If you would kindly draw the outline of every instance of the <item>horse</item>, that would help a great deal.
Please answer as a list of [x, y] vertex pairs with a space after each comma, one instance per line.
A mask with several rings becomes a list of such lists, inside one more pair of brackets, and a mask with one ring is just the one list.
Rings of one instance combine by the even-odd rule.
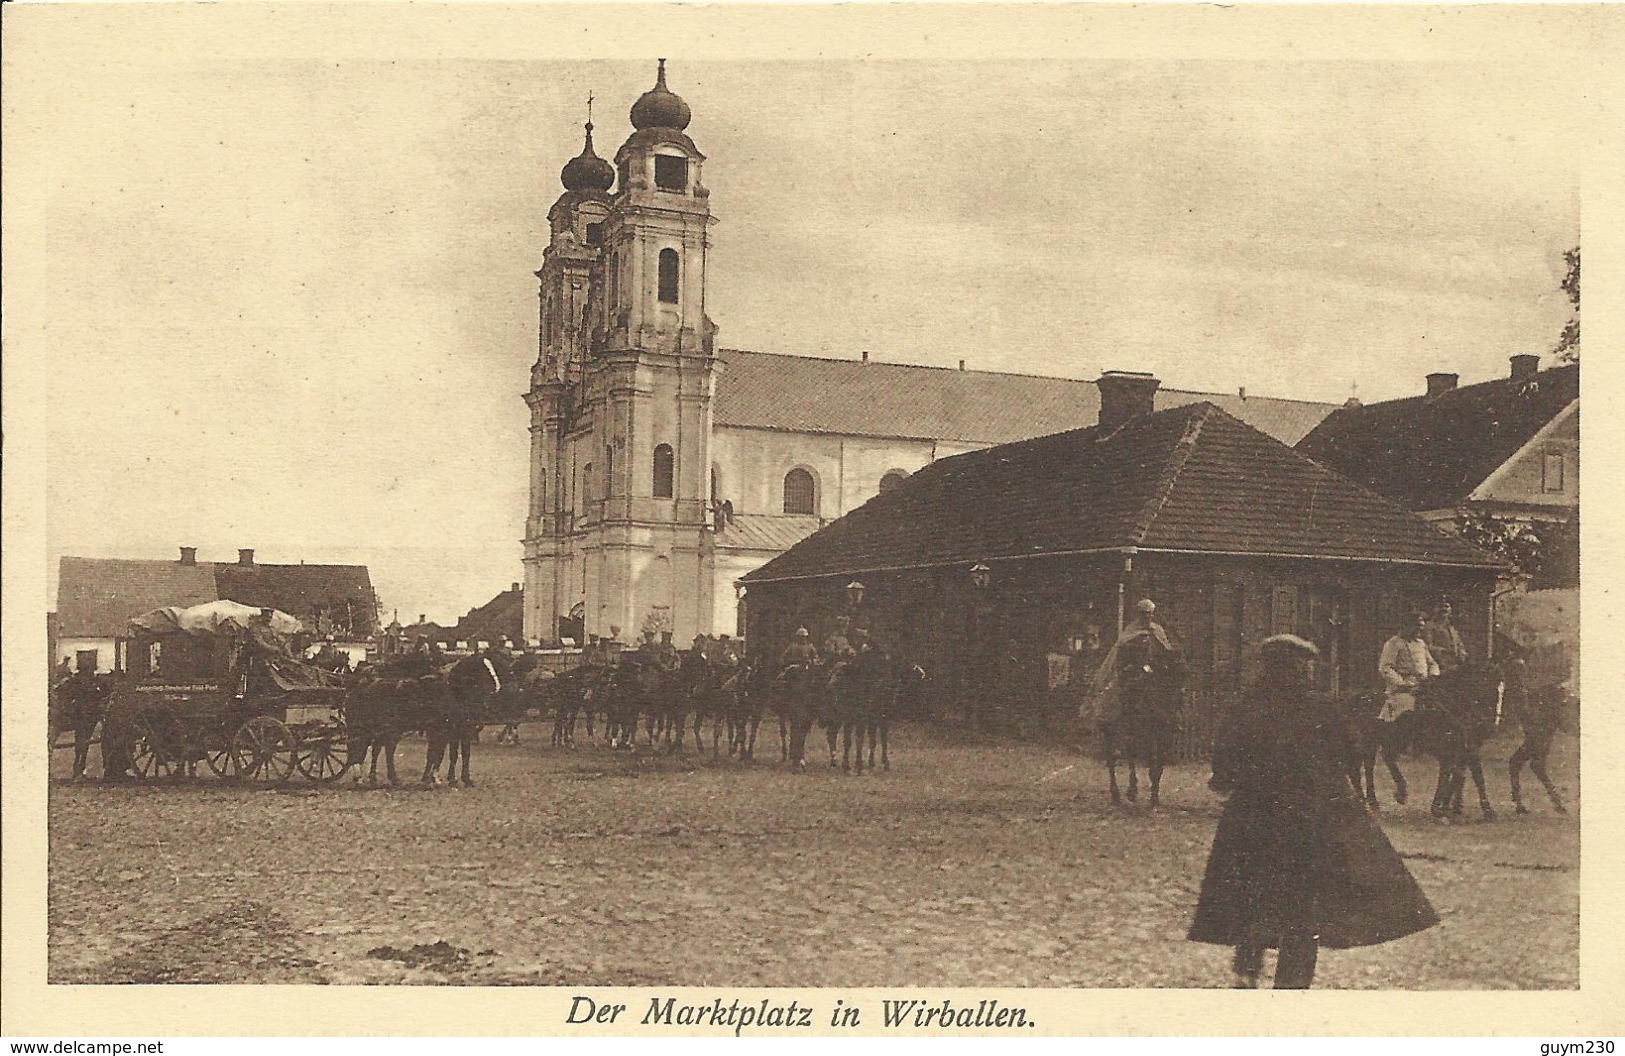
[[461, 785], [473, 787], [470, 771], [471, 749], [484, 720], [496, 712], [500, 703], [515, 696], [512, 677], [507, 665], [495, 654], [477, 654], [460, 660], [443, 669], [444, 693], [437, 699], [441, 706], [437, 721], [430, 724], [428, 753], [421, 783], [431, 786], [439, 784], [438, 767], [448, 752], [446, 785], [455, 785], [459, 759], [461, 755]]
[[889, 657], [879, 649], [859, 654], [838, 676], [842, 684], [835, 686], [835, 698], [844, 702], [838, 706], [841, 712], [842, 771], [847, 773], [854, 769], [860, 774], [864, 771], [866, 741], [868, 750], [867, 763], [871, 774], [876, 768], [876, 753], [878, 748], [881, 768], [889, 771], [889, 727], [893, 711], [900, 695], [911, 692], [927, 680], [925, 670], [917, 664], [894, 665]]
[[1392, 739], [1384, 736], [1389, 724], [1380, 719], [1386, 698], [1382, 689], [1344, 695], [1339, 705], [1352, 748], [1344, 761], [1346, 773], [1357, 796], [1363, 796], [1369, 810], [1374, 812], [1380, 809], [1375, 782], [1375, 765], [1379, 754], [1386, 767], [1395, 786], [1395, 801], [1402, 805], [1408, 800], [1408, 789], [1404, 775], [1398, 766]]
[[1481, 749], [1496, 727], [1501, 674], [1497, 663], [1468, 663], [1415, 686], [1415, 707], [1388, 722], [1380, 719], [1382, 693], [1358, 695], [1346, 710], [1354, 716], [1360, 742], [1360, 771], [1365, 779], [1366, 806], [1376, 805], [1375, 754], [1380, 752], [1394, 782], [1394, 802], [1403, 804], [1409, 795], [1405, 778], [1395, 760], [1412, 748], [1438, 760], [1438, 778], [1429, 812], [1439, 819], [1462, 814], [1462, 798], [1469, 773], [1479, 794], [1479, 808], [1486, 820], [1496, 816], [1485, 786]]
[[605, 715], [604, 725], [606, 742], [610, 748], [630, 751], [635, 750], [639, 706], [643, 698], [642, 677], [642, 664], [628, 654], [623, 654], [621, 661], [607, 673], [593, 697], [594, 702], [603, 708]]
[[848, 740], [860, 705], [858, 699], [865, 690], [848, 671], [853, 660], [839, 659], [827, 663], [822, 681], [814, 686], [818, 701], [818, 721], [824, 732], [829, 756], [829, 764], [832, 769], [838, 766], [836, 753], [843, 730], [847, 732]]
[[551, 684], [556, 676], [541, 666], [534, 656], [524, 656], [510, 667], [510, 677], [504, 684], [510, 690], [508, 698], [513, 707], [511, 713], [500, 716], [504, 721], [503, 727], [497, 734], [496, 741], [498, 745], [518, 746], [521, 742], [520, 719], [533, 708], [541, 710], [551, 697]]
[[738, 662], [724, 652], [713, 657], [710, 647], [699, 647], [685, 654], [680, 676], [683, 684], [682, 691], [688, 699], [693, 712], [693, 730], [697, 749], [703, 751], [703, 723], [708, 718], [712, 721], [711, 750], [713, 758], [719, 758], [723, 731], [727, 730], [730, 756], [736, 754], [735, 714], [741, 689]]
[[550, 684], [549, 692], [555, 712], [552, 739], [552, 747], [573, 747], [575, 743], [575, 729], [578, 717], [585, 710], [587, 715], [588, 737], [593, 735], [592, 711], [589, 702], [601, 680], [599, 670], [592, 667], [579, 667], [557, 675]]
[[[443, 693], [443, 682], [432, 667], [411, 660], [368, 669], [357, 677], [345, 695], [342, 707], [348, 740], [347, 760], [359, 767], [371, 756], [367, 781], [375, 786], [378, 782], [378, 764], [381, 755], [386, 760], [387, 780], [393, 786], [401, 783], [396, 770], [395, 757], [401, 739], [408, 731], [425, 730], [435, 721], [438, 697]], [[358, 768], [357, 781], [362, 779]]]
[[717, 688], [717, 706], [726, 721], [730, 756], [737, 756], [741, 762], [749, 763], [753, 760], [756, 741], [763, 714], [765, 702], [770, 695], [759, 668], [747, 662], [732, 670]]
[[111, 676], [82, 672], [60, 680], [50, 687], [48, 706], [49, 744], [54, 750], [58, 738], [64, 730], [72, 730], [74, 734], [73, 780], [82, 780], [86, 775], [89, 748], [93, 742], [96, 730], [105, 717], [114, 686]]
[[[774, 680], [773, 684], [777, 691], [783, 761], [799, 769], [804, 769], [806, 764], [805, 756], [806, 740], [813, 724], [819, 719], [822, 708], [822, 690], [827, 686], [828, 678], [821, 662], [789, 664]], [[788, 740], [783, 739], [788, 724]]]
[[1175, 656], [1170, 664], [1159, 665], [1143, 664], [1143, 677], [1125, 677], [1119, 685], [1116, 708], [1101, 717], [1101, 733], [1108, 771], [1111, 802], [1119, 806], [1123, 799], [1117, 779], [1117, 764], [1120, 750], [1130, 766], [1126, 797], [1130, 803], [1138, 800], [1138, 761], [1145, 760], [1150, 787], [1149, 804], [1154, 809], [1160, 804], [1160, 782], [1168, 749], [1175, 735], [1184, 674], [1182, 666]]
[[1522, 800], [1521, 771], [1526, 763], [1545, 789], [1556, 814], [1566, 814], [1567, 810], [1547, 772], [1545, 761], [1560, 723], [1565, 691], [1561, 685], [1543, 685], [1532, 689], [1527, 686], [1525, 663], [1516, 656], [1502, 667], [1505, 677], [1503, 699], [1506, 711], [1519, 722], [1524, 734], [1523, 742], [1510, 757], [1508, 767], [1512, 800], [1517, 814], [1530, 813]]

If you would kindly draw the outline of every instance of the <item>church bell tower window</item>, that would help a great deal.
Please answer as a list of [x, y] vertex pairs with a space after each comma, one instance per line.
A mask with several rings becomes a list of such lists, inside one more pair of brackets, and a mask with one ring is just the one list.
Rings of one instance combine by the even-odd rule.
[[667, 248], [660, 251], [658, 262], [658, 298], [661, 303], [678, 304], [679, 270], [679, 253], [674, 249]]
[[673, 448], [667, 444], [660, 444], [655, 448], [653, 458], [653, 493], [655, 498], [672, 498], [674, 494], [674, 483], [675, 469]]
[[656, 155], [654, 159], [655, 167], [655, 185], [660, 190], [680, 193], [686, 191], [687, 177], [687, 159], [680, 157], [661, 155]]

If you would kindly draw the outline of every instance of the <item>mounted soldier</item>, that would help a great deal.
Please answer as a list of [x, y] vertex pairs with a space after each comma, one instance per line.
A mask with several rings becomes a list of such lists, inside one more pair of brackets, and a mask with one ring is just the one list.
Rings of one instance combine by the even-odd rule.
[[1447, 674], [1467, 663], [1469, 656], [1461, 636], [1452, 621], [1452, 604], [1447, 600], [1440, 600], [1433, 617], [1427, 621], [1423, 637], [1440, 674]]
[[1415, 689], [1424, 681], [1438, 676], [1442, 671], [1424, 639], [1426, 620], [1420, 611], [1408, 613], [1401, 630], [1386, 641], [1379, 659], [1378, 672], [1385, 685], [1385, 700], [1380, 719], [1385, 722], [1393, 722], [1416, 708]]
[[1122, 801], [1116, 777], [1118, 745], [1126, 746], [1130, 769], [1127, 796], [1131, 803], [1138, 798], [1137, 760], [1143, 757], [1147, 763], [1151, 787], [1151, 805], [1158, 805], [1164, 751], [1175, 721], [1174, 715], [1185, 673], [1183, 660], [1163, 626], [1155, 618], [1156, 604], [1147, 597], [1136, 604], [1136, 619], [1125, 627], [1103, 661], [1091, 687], [1089, 704], [1101, 729], [1108, 770], [1110, 794], [1114, 805]]
[[815, 705], [815, 683], [819, 674], [820, 656], [805, 627], [799, 627], [781, 656], [779, 682], [784, 686], [785, 698], [784, 710], [788, 718], [789, 740], [786, 752], [786, 760], [798, 768], [804, 768], [806, 740], [814, 719]]
[[851, 640], [850, 623], [849, 617], [842, 615], [836, 617], [833, 628], [824, 640], [821, 655], [826, 662], [835, 663], [849, 660], [856, 654]]

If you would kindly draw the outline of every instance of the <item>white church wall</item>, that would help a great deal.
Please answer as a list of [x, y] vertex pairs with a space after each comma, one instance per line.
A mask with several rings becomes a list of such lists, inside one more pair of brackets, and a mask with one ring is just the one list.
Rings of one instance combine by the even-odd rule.
[[[817, 483], [819, 517], [834, 519], [878, 494], [880, 480], [887, 472], [899, 469], [912, 474], [943, 454], [943, 444], [923, 440], [857, 437], [720, 426], [713, 430], [713, 461], [718, 469], [719, 499], [732, 500], [736, 514], [783, 514], [783, 478], [797, 466], [812, 473]], [[952, 453], [975, 449], [975, 445], [957, 447]]]

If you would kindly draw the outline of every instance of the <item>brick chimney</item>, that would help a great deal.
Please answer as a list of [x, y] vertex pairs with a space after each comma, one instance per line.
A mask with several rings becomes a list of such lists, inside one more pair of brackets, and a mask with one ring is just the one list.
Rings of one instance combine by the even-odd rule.
[[1521, 354], [1510, 357], [1511, 370], [1509, 375], [1513, 381], [1528, 381], [1538, 373], [1540, 356], [1532, 354]]
[[1107, 436], [1132, 418], [1151, 413], [1154, 409], [1154, 398], [1161, 381], [1149, 372], [1105, 371], [1097, 381], [1100, 403], [1098, 427], [1100, 436]]
[[242, 566], [254, 566], [254, 555], [255, 551], [252, 549], [238, 549], [238, 564]]
[[197, 562], [196, 559], [197, 547], [179, 547], [180, 553], [179, 564], [186, 566], [195, 566]]
[[510, 592], [518, 592], [521, 586], [519, 582], [512, 582]]
[[1426, 375], [1427, 397], [1433, 398], [1456, 389], [1460, 377], [1456, 373], [1434, 372]]

